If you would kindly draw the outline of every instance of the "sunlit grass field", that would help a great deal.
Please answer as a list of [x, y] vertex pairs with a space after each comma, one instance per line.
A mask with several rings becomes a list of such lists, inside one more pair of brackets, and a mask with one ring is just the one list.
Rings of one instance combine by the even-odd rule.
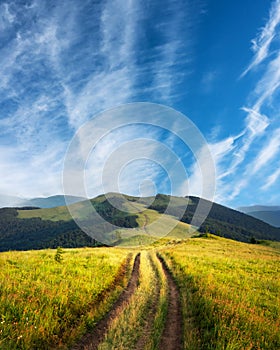
[[184, 349], [209, 349], [246, 350], [269, 349], [274, 350], [280, 348], [280, 330], [279, 326], [280, 314], [280, 250], [276, 248], [241, 243], [216, 237], [211, 235], [207, 238], [197, 238], [161, 251], [168, 263], [175, 276], [181, 291], [184, 320]]
[[91, 328], [96, 322], [109, 308], [121, 289], [121, 283], [125, 283], [125, 276], [118, 283], [115, 278], [124, 270], [128, 254], [126, 250], [99, 248], [95, 249], [85, 248], [83, 249], [68, 249], [63, 252], [61, 264], [54, 260], [56, 250], [48, 250], [21, 252], [8, 252], [0, 254], [0, 349], [55, 349], [64, 348], [64, 344], [68, 344], [80, 334]]
[[167, 296], [168, 292], [166, 279], [161, 265], [154, 252], [142, 251], [141, 258], [139, 284], [128, 305], [124, 305], [124, 307], [110, 325], [104, 340], [98, 347], [99, 350], [112, 350], [140, 348], [146, 350], [158, 349], [158, 346], [165, 322], [167, 310]]
[[[147, 324], [145, 320], [152, 301], [158, 293], [160, 299], [154, 302], [155, 308], [149, 332], [145, 331], [147, 338], [147, 348], [157, 349], [166, 314], [167, 300], [167, 290], [166, 279], [155, 254], [159, 253], [166, 261], [177, 282], [180, 292], [183, 317], [183, 337], [185, 350], [274, 350], [280, 348], [280, 331], [279, 327], [280, 311], [280, 282], [279, 278], [280, 266], [280, 246], [276, 243], [263, 242], [267, 245], [247, 244], [209, 235], [205, 238], [194, 238], [180, 241], [164, 239], [141, 250], [140, 278], [138, 287], [130, 302], [111, 325], [105, 339], [100, 348], [109, 349], [113, 344], [125, 349], [130, 342], [134, 343], [141, 334], [141, 330]], [[64, 249], [61, 263], [55, 260], [56, 250], [49, 250], [0, 253], [0, 349], [10, 350], [19, 349], [66, 349], [73, 344], [86, 332], [92, 330], [97, 321], [109, 310], [128, 280], [132, 269], [133, 258], [140, 249], [129, 250], [122, 248], [83, 248], [79, 249]]]

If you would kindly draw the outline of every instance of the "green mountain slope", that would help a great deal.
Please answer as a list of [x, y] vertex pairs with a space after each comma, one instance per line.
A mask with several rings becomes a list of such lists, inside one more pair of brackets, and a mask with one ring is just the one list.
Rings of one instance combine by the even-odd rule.
[[[260, 220], [240, 212], [215, 203], [214, 202], [208, 216], [200, 228], [200, 232], [209, 232], [221, 236], [245, 242], [249, 242], [253, 237], [257, 239], [280, 240], [280, 229], [272, 226]], [[188, 207], [181, 220], [187, 223], [191, 223], [200, 198], [190, 196], [184, 199], [188, 202]], [[156, 199], [150, 208], [157, 210], [160, 212], [164, 212], [169, 202], [169, 196], [163, 195], [158, 195]], [[180, 213], [181, 204], [178, 199], [178, 204], [168, 209], [168, 214], [176, 216], [179, 211]], [[205, 205], [209, 204], [209, 202], [202, 199]]]
[[[163, 195], [157, 195], [155, 199], [149, 198], [139, 198], [112, 193], [107, 195], [101, 195], [91, 200], [92, 205], [100, 216], [105, 219], [105, 223], [96, 215], [92, 221], [92, 214], [84, 201], [70, 205], [73, 211], [81, 216], [84, 225], [91, 228], [92, 237], [90, 237], [79, 228], [69, 213], [67, 207], [63, 206], [43, 209], [25, 208], [0, 208], [0, 251], [11, 250], [25, 250], [30, 249], [53, 248], [58, 246], [69, 247], [96, 246], [98, 241], [110, 245], [132, 246], [151, 243], [163, 237], [184, 239], [193, 235], [194, 230], [191, 225], [193, 217], [199, 198], [193, 197], [186, 198]], [[201, 232], [207, 232], [241, 241], [248, 242], [253, 238], [263, 240], [280, 240], [280, 229], [271, 226], [259, 220], [239, 212], [214, 203], [208, 217], [200, 229]], [[187, 204], [187, 211], [183, 210]], [[180, 221], [176, 218], [182, 216]]]

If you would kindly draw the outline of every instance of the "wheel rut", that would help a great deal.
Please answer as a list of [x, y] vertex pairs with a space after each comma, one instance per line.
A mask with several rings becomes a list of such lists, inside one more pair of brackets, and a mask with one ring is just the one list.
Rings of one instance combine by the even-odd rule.
[[[174, 279], [163, 258], [159, 255], [156, 256], [160, 262], [161, 266], [167, 281], [168, 291], [168, 306], [167, 313], [163, 330], [157, 349], [160, 350], [180, 350], [183, 348], [182, 335], [182, 317], [179, 291]], [[141, 350], [145, 349], [146, 342], [151, 334], [154, 320], [154, 315], [156, 314], [157, 306], [159, 299], [160, 286], [159, 279], [159, 271], [151, 259], [151, 263], [157, 275], [157, 283], [154, 287], [154, 294], [152, 302], [151, 300], [151, 305], [146, 317], [147, 320], [145, 326], [143, 327], [142, 334], [133, 350]]]
[[[166, 279], [168, 287], [168, 291], [167, 302], [168, 300], [167, 312], [162, 334], [159, 341], [157, 349], [160, 350], [182, 350], [183, 346], [182, 345], [182, 317], [179, 291], [174, 279], [163, 258], [159, 255], [157, 255]], [[104, 318], [99, 321], [91, 333], [86, 334], [71, 350], [97, 350], [99, 346], [103, 341], [113, 319], [116, 319], [138, 287], [139, 282], [140, 252], [135, 258], [133, 267], [131, 277], [126, 288], [122, 293], [111, 309]], [[160, 285], [158, 271], [152, 260], [151, 262], [156, 272], [157, 277], [157, 283], [154, 287], [154, 296], [146, 316], [146, 323], [142, 330], [142, 334], [135, 345], [130, 349], [137, 350], [141, 350], [145, 348], [152, 332], [154, 318], [159, 300], [159, 295]]]
[[107, 331], [110, 323], [118, 314], [123, 307], [124, 304], [127, 303], [135, 291], [137, 287], [139, 279], [140, 255], [140, 253], [138, 253], [135, 258], [133, 267], [131, 277], [126, 288], [121, 294], [109, 312], [106, 314], [104, 318], [99, 321], [91, 333], [84, 335], [82, 339], [75, 345], [70, 350], [96, 350], [101, 342], [102, 342]]
[[145, 221], [143, 225], [143, 229], [148, 235], [149, 233], [147, 229], [147, 227], [149, 220], [148, 221], [148, 216], [149, 215], [145, 214], [144, 213]]
[[169, 292], [168, 299], [168, 308], [166, 320], [164, 329], [161, 338], [159, 346], [159, 350], [181, 350], [183, 346], [182, 345], [182, 317], [180, 301], [180, 296], [179, 291], [174, 279], [165, 262], [163, 258], [158, 255], [158, 257], [162, 265], [163, 270], [167, 279]]
[[133, 349], [136, 350], [141, 350], [145, 349], [145, 346], [151, 334], [154, 319], [154, 315], [156, 314], [157, 309], [157, 305], [159, 301], [160, 290], [159, 279], [159, 274], [157, 268], [154, 263], [150, 255], [149, 257], [150, 261], [151, 265], [152, 265], [157, 277], [157, 282], [154, 287], [154, 293], [153, 298], [151, 301], [150, 307], [146, 315], [146, 322], [142, 330], [142, 333], [135, 346]]

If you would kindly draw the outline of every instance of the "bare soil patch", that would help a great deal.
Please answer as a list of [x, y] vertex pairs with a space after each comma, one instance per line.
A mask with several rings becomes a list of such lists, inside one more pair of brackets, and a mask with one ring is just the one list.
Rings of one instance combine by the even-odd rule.
[[160, 350], [182, 350], [182, 317], [180, 301], [180, 296], [178, 288], [173, 277], [171, 273], [166, 265], [165, 261], [159, 256], [165, 274], [168, 282], [169, 290], [169, 294], [168, 309], [166, 321], [164, 330], [161, 339], [159, 347]]

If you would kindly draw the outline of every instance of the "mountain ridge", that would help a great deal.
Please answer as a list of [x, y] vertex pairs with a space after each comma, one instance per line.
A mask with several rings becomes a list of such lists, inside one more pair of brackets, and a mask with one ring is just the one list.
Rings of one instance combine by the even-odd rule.
[[250, 212], [267, 211], [279, 211], [280, 209], [280, 205], [253, 205], [249, 206], [242, 206], [237, 208], [238, 211], [246, 213]]
[[28, 199], [15, 196], [0, 195], [0, 208], [13, 207], [30, 207], [51, 208], [59, 206], [65, 206], [66, 202], [65, 198], [67, 199], [67, 203], [70, 204], [76, 203], [80, 201], [87, 199], [83, 197], [74, 196], [70, 195], [61, 195], [57, 194], [59, 195], [54, 195], [46, 197], [37, 197]]
[[246, 214], [261, 220], [271, 225], [276, 227], [280, 227], [280, 206], [276, 206], [258, 205], [252, 205], [254, 206], [240, 207], [236, 209], [240, 211], [246, 213]]
[[[192, 237], [194, 230], [192, 219], [199, 201], [206, 205], [212, 205], [207, 200], [196, 197], [172, 197], [167, 195], [159, 194], [151, 201], [151, 197], [142, 198], [117, 194], [109, 194], [109, 201], [105, 194], [89, 200], [99, 215], [95, 216], [94, 226], [87, 209], [84, 201], [72, 204], [84, 217], [83, 222], [92, 228], [91, 237], [83, 232], [72, 218], [66, 206], [51, 208], [38, 209], [30, 208], [0, 208], [0, 250], [26, 250], [31, 249], [54, 248], [58, 246], [69, 247], [96, 246], [102, 244], [113, 245], [120, 244], [125, 245], [135, 241], [139, 242], [156, 241], [161, 237], [165, 227], [172, 227], [167, 237], [182, 239]], [[210, 213], [199, 229], [199, 232], [209, 232], [223, 237], [245, 242], [249, 242], [253, 240], [273, 240], [280, 241], [280, 230], [262, 221], [219, 204], [213, 203]], [[184, 206], [188, 206], [181, 218], [180, 215]], [[116, 203], [117, 207], [111, 205], [112, 201]], [[173, 205], [168, 205], [171, 198]], [[137, 209], [132, 213], [131, 208]]]

